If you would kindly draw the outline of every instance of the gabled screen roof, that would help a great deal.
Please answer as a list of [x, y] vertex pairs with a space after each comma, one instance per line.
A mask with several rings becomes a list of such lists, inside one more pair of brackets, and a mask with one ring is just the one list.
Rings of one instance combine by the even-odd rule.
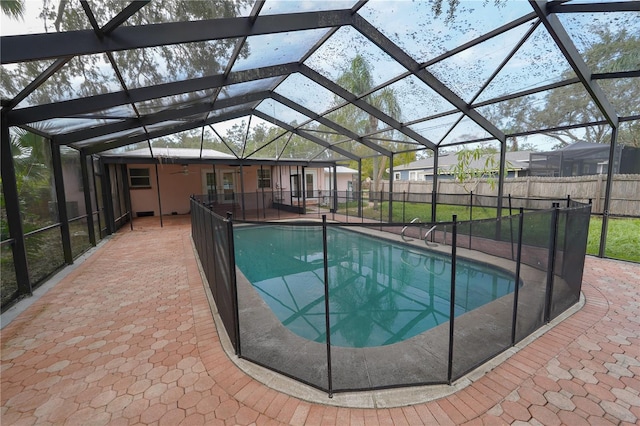
[[[638, 121], [640, 98], [640, 2], [451, 1], [435, 2], [384, 1], [256, 1], [251, 0], [181, 1], [24, 2], [22, 19], [2, 14], [0, 55], [2, 66], [2, 112], [9, 126], [19, 126], [50, 138], [56, 143], [94, 154], [147, 144], [137, 155], [152, 154], [152, 145], [218, 150], [239, 159], [297, 159], [348, 160], [485, 141], [505, 141], [510, 136], [600, 124], [617, 127], [619, 122]], [[523, 111], [541, 118], [535, 120], [522, 118]], [[560, 98], [576, 101], [556, 107]]]

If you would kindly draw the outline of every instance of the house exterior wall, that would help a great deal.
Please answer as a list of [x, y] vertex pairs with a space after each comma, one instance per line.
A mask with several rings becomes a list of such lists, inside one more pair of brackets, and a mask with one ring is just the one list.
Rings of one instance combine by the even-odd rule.
[[[349, 190], [349, 182], [352, 182], [352, 186], [353, 184], [353, 179], [351, 174], [338, 174], [337, 179], [337, 190], [340, 192]], [[330, 188], [322, 188], [327, 190]]]
[[[302, 174], [302, 167], [276, 166], [263, 166], [264, 170], [271, 169], [271, 187], [258, 188], [258, 171], [261, 166], [251, 165], [242, 167], [242, 182], [240, 175], [240, 167], [216, 164], [215, 168], [217, 192], [220, 196], [224, 193], [223, 182], [223, 174], [231, 172], [234, 180], [233, 184], [234, 200], [229, 202], [245, 208], [251, 210], [270, 206], [274, 198], [274, 192], [282, 191], [287, 192], [291, 191], [291, 183], [290, 176], [297, 173]], [[158, 169], [158, 177], [160, 189], [161, 209], [163, 215], [180, 214], [188, 214], [190, 210], [189, 197], [194, 194], [207, 194], [206, 179], [207, 173], [213, 173], [214, 169], [213, 165], [195, 164], [188, 165], [189, 174], [183, 174], [183, 166], [178, 164], [159, 164]], [[155, 168], [154, 164], [129, 164], [126, 169], [149, 169], [149, 187], [141, 188], [130, 188], [132, 211], [134, 218], [140, 214], [152, 214], [156, 216], [160, 214], [160, 209], [158, 203], [158, 188], [156, 179]], [[305, 174], [314, 174], [314, 196], [321, 196], [320, 192], [329, 191], [326, 182], [330, 176], [330, 185], [333, 186], [333, 173], [327, 173], [321, 168], [305, 168]], [[347, 191], [353, 176], [349, 173], [339, 173], [337, 179], [337, 191]], [[244, 191], [244, 197], [240, 195]]]
[[202, 192], [199, 168], [198, 166], [189, 166], [189, 175], [182, 174], [183, 169], [181, 165], [163, 164], [158, 165], [158, 175], [156, 180], [156, 170], [154, 165], [146, 164], [129, 164], [127, 170], [134, 169], [149, 169], [149, 188], [130, 188], [132, 212], [134, 217], [141, 213], [153, 212], [153, 216], [160, 215], [160, 207], [158, 203], [158, 181], [160, 189], [160, 198], [163, 215], [178, 214], [187, 214], [190, 210], [189, 195]]

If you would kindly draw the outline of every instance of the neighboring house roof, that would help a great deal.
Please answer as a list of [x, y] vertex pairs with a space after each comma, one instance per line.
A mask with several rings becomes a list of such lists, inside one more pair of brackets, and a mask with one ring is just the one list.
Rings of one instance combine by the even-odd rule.
[[[527, 169], [529, 164], [529, 158], [531, 151], [514, 151], [505, 153], [506, 160], [508, 164], [510, 170], [520, 170]], [[394, 172], [399, 171], [423, 171], [433, 173], [433, 166], [434, 158], [430, 157], [412, 162], [406, 165], [394, 166]], [[439, 156], [438, 165], [440, 171], [447, 171], [456, 165], [458, 161], [456, 153]], [[486, 160], [489, 155], [495, 155], [497, 160], [499, 153], [483, 155], [479, 160], [471, 161], [470, 168], [484, 168]]]

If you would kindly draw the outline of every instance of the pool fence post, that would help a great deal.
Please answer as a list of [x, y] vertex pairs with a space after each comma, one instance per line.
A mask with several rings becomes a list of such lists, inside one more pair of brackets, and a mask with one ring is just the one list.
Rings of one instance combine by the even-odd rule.
[[470, 198], [469, 219], [469, 237], [468, 235], [469, 241], [469, 249], [471, 249], [472, 239], [473, 218], [473, 191], [470, 191]]
[[394, 182], [393, 178], [394, 172], [394, 154], [392, 151], [389, 157], [389, 177], [390, 175], [389, 182], [389, 189], [388, 194], [389, 192], [388, 209], [388, 218], [387, 223], [393, 223], [393, 208]]
[[330, 211], [332, 215], [332, 220], [336, 221], [335, 220], [335, 216], [337, 211], [338, 205], [338, 193], [336, 188], [335, 187], [330, 195], [331, 202], [330, 207]]
[[380, 231], [382, 231], [382, 213], [383, 207], [382, 209], [383, 197], [383, 191], [381, 190], [378, 195], [379, 197], [379, 204], [378, 202], [379, 208], [379, 217]]
[[[261, 182], [262, 189], [261, 187], [262, 197], [263, 217], [265, 220], [266, 218], [266, 213], [265, 194], [264, 181]], [[260, 167], [260, 173], [262, 178], [264, 179], [263, 168], [262, 164]], [[271, 183], [271, 169], [270, 171], [270, 176], [269, 174], [270, 181]]]
[[[246, 220], [246, 211], [245, 198], [244, 177], [244, 171], [242, 163], [240, 166], [240, 173], [241, 195], [242, 220]], [[235, 207], [235, 192], [233, 192], [233, 197], [234, 197], [233, 201]]]
[[260, 191], [256, 190], [256, 221], [259, 220], [259, 214], [260, 210], [259, 205], [259, 192]]
[[233, 216], [231, 212], [227, 212], [227, 238], [228, 242], [229, 268], [229, 276], [231, 281], [230, 286], [232, 294], [232, 300], [234, 317], [235, 347], [235, 352], [238, 357], [241, 357], [240, 335], [239, 318], [239, 310], [237, 286], [235, 267], [235, 255], [233, 231]]
[[511, 249], [511, 256], [512, 260], [514, 258], [513, 245], [513, 225], [512, 214], [513, 216], [512, 209], [512, 201], [511, 194], [508, 194], [508, 198], [509, 216], [510, 233]]
[[437, 194], [435, 190], [432, 191], [431, 204], [431, 222], [436, 222], [436, 204]]
[[162, 229], [163, 226], [163, 220], [161, 196], [159, 176], [158, 170], [158, 166], [157, 162], [153, 165], [155, 165], [155, 171], [156, 185], [157, 191], [158, 209], [160, 221], [160, 225]]
[[518, 305], [519, 295], [519, 287], [521, 267], [522, 243], [523, 228], [524, 218], [524, 209], [520, 207], [518, 224], [519, 223], [516, 267], [514, 294], [513, 314], [512, 321], [511, 343], [512, 347], [516, 342], [517, 309]]
[[406, 195], [406, 191], [403, 191], [403, 196], [402, 213], [402, 222], [405, 223], [406, 221], [405, 217], [405, 213]]
[[547, 271], [546, 298], [544, 313], [544, 319], [547, 324], [550, 320], [554, 275], [557, 239], [559, 203], [553, 203], [553, 209], [551, 213], [550, 240], [550, 244], [548, 256]]
[[332, 208], [333, 212], [332, 219], [336, 220], [335, 219], [335, 213], [337, 212], [338, 208], [338, 195], [339, 197], [338, 188], [337, 166], [338, 165], [334, 164], [333, 181], [333, 187], [335, 191], [335, 196], [333, 200]]
[[326, 345], [327, 354], [328, 390], [328, 394], [329, 398], [333, 398], [332, 385], [331, 352], [330, 327], [329, 297], [328, 272], [328, 262], [327, 239], [327, 229], [326, 214], [322, 216], [323, 242], [323, 261], [324, 277], [325, 321]]
[[448, 367], [447, 380], [451, 386], [453, 373], [453, 356], [454, 334], [455, 299], [456, 254], [457, 232], [457, 215], [453, 215], [452, 218], [453, 222], [452, 237], [451, 264], [451, 278], [450, 301], [450, 316], [449, 339], [448, 362]]

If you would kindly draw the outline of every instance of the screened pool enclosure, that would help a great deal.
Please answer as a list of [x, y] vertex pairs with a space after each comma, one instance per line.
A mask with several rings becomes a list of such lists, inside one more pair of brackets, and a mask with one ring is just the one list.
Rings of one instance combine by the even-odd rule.
[[[636, 191], [615, 186], [619, 180], [635, 186], [638, 175], [620, 175], [616, 166], [620, 146], [638, 147], [640, 141], [640, 3], [631, 1], [462, 1], [436, 0], [428, 2], [386, 1], [90, 1], [3, 1], [0, 30], [2, 167], [2, 305], [4, 309], [107, 236], [132, 221], [137, 213], [159, 216], [182, 212], [169, 202], [188, 208], [190, 194], [206, 194], [208, 188], [237, 208], [243, 198], [275, 200], [277, 193], [293, 193], [286, 205], [322, 204], [339, 191], [378, 194], [368, 200], [387, 221], [393, 221], [393, 203], [402, 197], [394, 188], [394, 166], [432, 156], [437, 171], [438, 156], [469, 148], [495, 155], [494, 182], [483, 196], [495, 197], [497, 218], [505, 208], [506, 152], [510, 150], [552, 151], [577, 141], [600, 143], [608, 149], [608, 159], [599, 163], [599, 192], [576, 197], [585, 204], [594, 197], [594, 212], [602, 215], [597, 255], [607, 256], [608, 229], [615, 216], [640, 216]], [[440, 176], [434, 172], [424, 197], [437, 197]], [[343, 188], [336, 176], [345, 165], [355, 171]]]

